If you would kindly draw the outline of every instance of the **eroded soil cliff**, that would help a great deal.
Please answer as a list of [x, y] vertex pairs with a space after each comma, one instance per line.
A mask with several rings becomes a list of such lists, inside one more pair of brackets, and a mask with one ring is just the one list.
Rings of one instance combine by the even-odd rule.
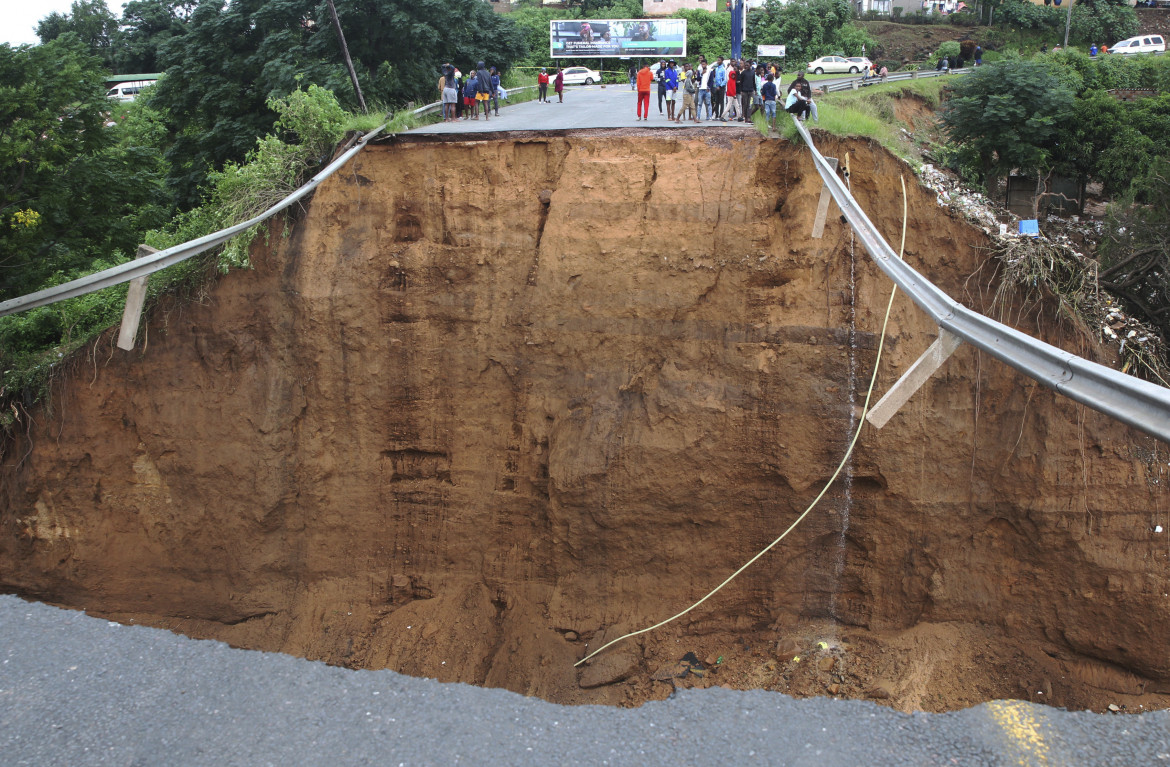
[[[572, 663], [611, 636], [658, 621], [691, 603], [770, 541], [812, 500], [843, 454], [872, 365], [889, 286], [832, 213], [823, 240], [809, 237], [821, 185], [806, 153], [786, 142], [645, 133], [437, 144], [401, 142], [371, 147], [318, 191], [302, 221], [255, 252], [256, 269], [223, 278], [206, 303], [156, 313], [145, 350], [123, 355], [106, 338], [56, 391], [54, 408], [4, 449], [0, 494], [0, 589], [251, 648], [516, 690], [564, 702], [636, 703], [687, 686], [725, 685], [882, 699], [904, 708], [949, 709], [996, 697], [1022, 697], [1069, 706], [1165, 706], [1170, 689], [1168, 544], [1167, 448], [1056, 395], [964, 346], [883, 430], [865, 429], [847, 476], [783, 545], [685, 620], [617, 646], [584, 670]], [[982, 238], [911, 183], [906, 257], [950, 294], [984, 310], [995, 285]], [[825, 141], [825, 154], [851, 157], [854, 193], [892, 242], [901, 228], [900, 163], [875, 145]], [[882, 393], [935, 338], [934, 325], [904, 297], [896, 298], [877, 387]], [[1024, 306], [1010, 313], [1029, 332], [1086, 355], [1095, 353], [1074, 332]], [[711, 664], [701, 676], [672, 677], [684, 652]]]

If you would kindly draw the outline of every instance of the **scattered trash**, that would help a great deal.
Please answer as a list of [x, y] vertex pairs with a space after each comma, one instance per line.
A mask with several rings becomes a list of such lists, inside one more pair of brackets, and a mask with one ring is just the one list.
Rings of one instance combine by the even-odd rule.
[[1037, 219], [1019, 220], [1019, 234], [1036, 237], [1040, 236], [1038, 221]]
[[817, 648], [821, 650], [827, 650], [829, 647], [828, 643], [823, 641], [821, 641], [817, 643]]
[[1163, 527], [1160, 525], [1156, 525], [1154, 529], [1154, 533], [1159, 533], [1163, 532]]
[[1116, 704], [1111, 703], [1107, 707], [1109, 711], [1116, 713], [1122, 709]]

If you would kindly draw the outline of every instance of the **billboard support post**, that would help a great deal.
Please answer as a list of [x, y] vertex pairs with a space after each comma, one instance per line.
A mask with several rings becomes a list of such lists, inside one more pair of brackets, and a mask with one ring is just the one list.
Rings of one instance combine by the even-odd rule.
[[731, 0], [731, 58], [737, 60], [742, 58], [742, 46], [744, 35], [746, 10], [744, 0]]

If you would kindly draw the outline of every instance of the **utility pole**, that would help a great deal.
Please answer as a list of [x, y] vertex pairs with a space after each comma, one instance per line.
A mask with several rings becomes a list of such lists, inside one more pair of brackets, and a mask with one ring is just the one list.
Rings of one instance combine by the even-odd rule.
[[354, 86], [363, 114], [369, 113], [368, 112], [352, 62], [335, 7], [333, 0], [327, 0], [328, 5], [335, 28], [339, 39], [340, 45], [348, 71]]
[[1069, 34], [1071, 23], [1071, 18], [1074, 2], [1074, 0], [1068, 0], [1068, 10], [1066, 20], [1066, 26], [1063, 47], [1066, 51], [1068, 47]]

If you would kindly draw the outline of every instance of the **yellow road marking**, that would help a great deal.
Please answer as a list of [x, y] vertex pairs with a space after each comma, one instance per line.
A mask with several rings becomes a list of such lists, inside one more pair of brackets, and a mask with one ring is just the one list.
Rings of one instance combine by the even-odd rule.
[[1015, 758], [1015, 763], [1021, 767], [1038, 767], [1049, 764], [1049, 750], [1041, 735], [1041, 726], [1030, 705], [1020, 701], [995, 701], [987, 704], [993, 720], [1002, 728], [1013, 753], [1009, 756]]

